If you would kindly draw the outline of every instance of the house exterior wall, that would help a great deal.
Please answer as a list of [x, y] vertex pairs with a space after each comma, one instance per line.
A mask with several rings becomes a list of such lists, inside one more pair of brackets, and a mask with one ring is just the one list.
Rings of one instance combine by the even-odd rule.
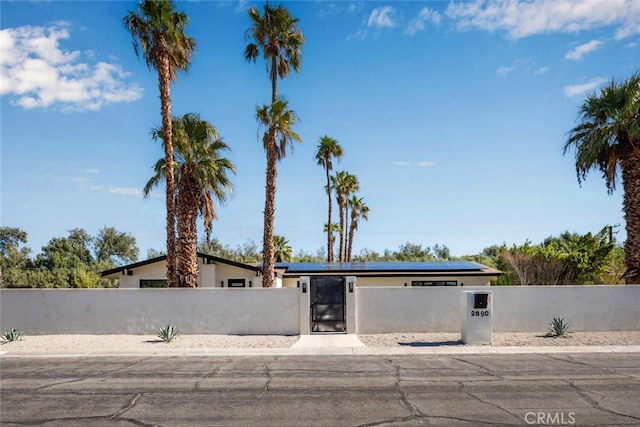
[[217, 267], [215, 281], [215, 287], [221, 287], [221, 282], [224, 282], [224, 288], [228, 287], [229, 279], [245, 279], [245, 287], [261, 287], [261, 281], [257, 281], [258, 278], [256, 272], [249, 270], [232, 266], [227, 264], [220, 263], [215, 266]]
[[162, 261], [155, 263], [146, 265], [132, 269], [133, 275], [121, 274], [118, 276], [119, 284], [119, 288], [140, 288], [140, 279], [159, 280], [166, 280], [166, 261]]
[[[203, 288], [220, 288], [223, 281], [225, 289], [228, 285], [228, 279], [244, 279], [247, 287], [255, 287], [261, 287], [261, 282], [254, 271], [245, 269], [222, 263], [214, 264], [205, 264], [202, 258], [198, 258], [198, 264], [200, 272], [197, 281], [198, 287]], [[142, 266], [131, 269], [132, 275], [124, 274], [120, 274], [116, 277], [119, 281], [119, 288], [127, 289], [140, 288], [140, 280], [166, 280], [166, 261], [163, 260], [155, 263]]]
[[[458, 286], [490, 286], [490, 279], [493, 277], [485, 276], [426, 276], [412, 277], [408, 276], [392, 277], [377, 277], [357, 276], [357, 287], [405, 287], [405, 282], [409, 288], [412, 281], [457, 281]], [[288, 277], [283, 279], [283, 287], [297, 287], [297, 282], [301, 279]], [[338, 276], [345, 276], [345, 274], [335, 274]]]

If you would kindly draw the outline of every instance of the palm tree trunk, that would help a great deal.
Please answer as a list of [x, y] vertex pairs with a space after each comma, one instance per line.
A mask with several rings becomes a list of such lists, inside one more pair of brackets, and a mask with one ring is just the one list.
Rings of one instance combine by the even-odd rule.
[[264, 226], [263, 235], [263, 267], [262, 272], [263, 287], [274, 287], [275, 278], [274, 275], [274, 265], [275, 261], [274, 250], [274, 230], [275, 208], [276, 183], [277, 171], [277, 151], [275, 130], [271, 130], [269, 137], [269, 145], [267, 151], [267, 164], [265, 194]]
[[640, 154], [629, 145], [628, 150], [620, 155], [620, 162], [622, 173], [624, 194], [623, 201], [623, 207], [627, 237], [624, 245], [625, 255], [625, 261], [627, 269], [624, 277], [627, 284], [640, 284]]
[[339, 213], [340, 218], [339, 221], [340, 230], [339, 231], [340, 235], [339, 246], [339, 262], [342, 262], [343, 260], [344, 240], [343, 236], [344, 224], [344, 203], [339, 197], [338, 201]]
[[175, 189], [173, 157], [172, 132], [170, 88], [170, 65], [168, 56], [164, 54], [159, 58], [158, 68], [159, 86], [161, 105], [162, 127], [164, 139], [165, 163], [166, 191], [166, 231], [167, 235], [166, 239], [167, 245], [167, 279], [168, 287], [177, 287], [175, 248]]
[[192, 171], [185, 167], [180, 176], [176, 208], [177, 212], [177, 217], [178, 239], [176, 244], [177, 272], [177, 282], [179, 287], [189, 287], [193, 288], [197, 287], [197, 279], [199, 274], [199, 270], [197, 262], [197, 227], [196, 222], [198, 214], [197, 210], [199, 193], [197, 184], [195, 182]]
[[346, 261], [349, 262], [351, 261], [352, 253], [352, 244], [354, 236], [355, 228], [355, 222], [352, 218], [351, 224], [349, 228], [349, 233], [347, 249], [347, 254]]
[[327, 262], [333, 262], [333, 233], [331, 225], [332, 225], [331, 216], [332, 218], [332, 202], [330, 181], [329, 170], [327, 167], [326, 172], [326, 176], [327, 184], [326, 188], [328, 197], [328, 210], [327, 233]]
[[344, 220], [345, 228], [346, 229], [342, 230], [343, 235], [342, 237], [344, 241], [344, 253], [341, 255], [342, 261], [347, 262], [348, 245], [349, 223], [349, 200], [346, 196], [345, 207], [345, 218]]

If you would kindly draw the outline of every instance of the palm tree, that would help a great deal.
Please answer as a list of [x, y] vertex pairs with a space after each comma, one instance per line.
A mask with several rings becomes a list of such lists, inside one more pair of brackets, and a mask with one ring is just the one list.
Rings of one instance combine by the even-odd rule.
[[[198, 275], [197, 252], [197, 230], [196, 221], [199, 214], [203, 217], [206, 236], [209, 243], [213, 220], [216, 216], [214, 198], [220, 205], [225, 202], [228, 194], [232, 192], [232, 186], [229, 179], [229, 173], [235, 173], [235, 166], [227, 159], [220, 156], [220, 151], [228, 151], [229, 147], [220, 139], [216, 128], [206, 121], [200, 119], [199, 115], [189, 113], [180, 118], [173, 117], [172, 124], [174, 135], [174, 174], [177, 188], [175, 198], [177, 209], [177, 220], [178, 236], [176, 250], [178, 287], [195, 287]], [[152, 188], [158, 185], [167, 174], [164, 159], [160, 159], [155, 166], [155, 174], [144, 187], [143, 192], [145, 196], [149, 195]], [[163, 140], [163, 129], [157, 128], [152, 131], [153, 139]]]
[[581, 106], [579, 115], [580, 123], [571, 130], [564, 146], [564, 153], [573, 148], [576, 161], [576, 171], [579, 184], [583, 181], [590, 170], [597, 169], [602, 173], [609, 195], [615, 190], [620, 171], [624, 193], [623, 208], [625, 215], [627, 237], [624, 246], [627, 271], [624, 275], [626, 283], [640, 283], [640, 72], [621, 83], [612, 81], [597, 94], [591, 93]]
[[[325, 187], [328, 198], [328, 220], [327, 224], [331, 223], [332, 219], [332, 188], [330, 178], [330, 173], [333, 169], [332, 159], [336, 158], [339, 162], [343, 155], [343, 151], [338, 141], [326, 135], [320, 138], [320, 139], [315, 156], [318, 165], [322, 166], [325, 170], [326, 176], [326, 187]], [[327, 226], [325, 230], [327, 233], [327, 262], [333, 262], [333, 232]]]
[[263, 241], [263, 287], [274, 287], [274, 235], [275, 203], [277, 168], [277, 161], [285, 157], [287, 148], [290, 144], [293, 150], [293, 142], [302, 142], [301, 138], [291, 127], [299, 120], [295, 112], [288, 109], [288, 103], [283, 97], [279, 97], [271, 106], [264, 105], [256, 109], [256, 118], [261, 128], [265, 129], [263, 143], [267, 156], [264, 220]]
[[336, 193], [336, 199], [339, 209], [340, 221], [339, 225], [341, 233], [340, 232], [339, 253], [339, 262], [343, 262], [346, 261], [346, 245], [348, 233], [348, 224], [347, 224], [349, 216], [348, 211], [348, 204], [347, 202], [352, 193], [355, 193], [359, 188], [357, 177], [345, 171], [340, 171], [336, 173], [336, 175], [331, 177]]
[[138, 13], [130, 10], [124, 18], [124, 24], [131, 34], [133, 39], [133, 45], [136, 55], [142, 54], [149, 68], [156, 68], [158, 75], [164, 143], [166, 176], [166, 189], [167, 275], [169, 288], [177, 286], [175, 250], [175, 219], [173, 163], [173, 142], [171, 112], [170, 83], [176, 80], [176, 71], [187, 71], [196, 44], [195, 39], [187, 36], [184, 31], [188, 21], [188, 16], [184, 13], [176, 12], [172, 0], [143, 0], [138, 3]]
[[[281, 5], [273, 6], [267, 2], [263, 7], [263, 16], [255, 7], [251, 7], [248, 13], [253, 25], [247, 31], [246, 36], [252, 40], [245, 49], [244, 56], [246, 60], [256, 62], [261, 51], [270, 78], [272, 89], [271, 106], [257, 107], [257, 117], [260, 125], [266, 127], [263, 142], [267, 157], [266, 186], [263, 243], [263, 287], [272, 287], [274, 283], [273, 227], [275, 215], [275, 198], [277, 167], [277, 161], [285, 157], [285, 147], [294, 140], [302, 142], [299, 136], [291, 130], [291, 125], [297, 120], [297, 116], [287, 108], [287, 102], [277, 95], [277, 79], [287, 77], [291, 69], [298, 73], [301, 63], [301, 47], [304, 42], [304, 37], [297, 25], [298, 19], [291, 16], [290, 11]], [[280, 145], [278, 145], [278, 136], [281, 126], [288, 134], [280, 134]]]
[[359, 198], [355, 195], [348, 200], [348, 204], [351, 209], [351, 224], [350, 222], [348, 241], [346, 253], [347, 253], [346, 259], [347, 263], [351, 261], [353, 239], [355, 231], [357, 230], [360, 218], [365, 219], [363, 220], [368, 221], [369, 208], [364, 202], [363, 198]]
[[335, 233], [341, 233], [340, 226], [338, 223], [331, 223], [331, 227], [329, 227], [326, 222], [323, 227], [323, 231], [331, 234], [331, 238], [330, 236], [331, 242], [330, 247], [331, 255], [330, 253], [331, 261], [329, 262], [333, 262], [334, 258], [333, 249], [333, 244], [335, 240]]
[[298, 19], [292, 16], [287, 8], [281, 5], [274, 6], [267, 2], [263, 5], [263, 13], [262, 17], [256, 7], [251, 7], [248, 12], [253, 26], [247, 30], [246, 37], [254, 40], [245, 47], [244, 58], [255, 63], [261, 51], [270, 77], [272, 88], [272, 104], [278, 99], [277, 86], [277, 78], [285, 79], [292, 68], [298, 74], [301, 63], [301, 47], [305, 41], [301, 31], [297, 25]]
[[274, 235], [274, 246], [275, 258], [276, 262], [289, 262], [292, 258], [292, 249], [290, 245], [289, 247], [289, 242], [284, 236]]

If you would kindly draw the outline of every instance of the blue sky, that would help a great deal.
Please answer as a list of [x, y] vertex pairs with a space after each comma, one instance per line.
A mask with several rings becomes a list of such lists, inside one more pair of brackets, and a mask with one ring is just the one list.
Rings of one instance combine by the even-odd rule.
[[[361, 196], [370, 208], [370, 220], [361, 224], [354, 241], [354, 251], [396, 249], [405, 242], [448, 245], [454, 255], [474, 254], [493, 244], [535, 242], [567, 230], [582, 233], [599, 231], [603, 226], [620, 224], [618, 240], [625, 240], [621, 189], [609, 197], [599, 173], [592, 173], [580, 188], [571, 155], [562, 156], [562, 147], [586, 93], [596, 90], [612, 78], [621, 81], [640, 69], [640, 0], [613, 0], [529, 2], [495, 0], [458, 2], [438, 1], [385, 2], [315, 1], [284, 2], [296, 17], [306, 39], [301, 70], [278, 86], [301, 119], [296, 129], [304, 141], [278, 165], [276, 233], [287, 237], [295, 252], [314, 253], [325, 244], [326, 201], [323, 170], [312, 160], [320, 137], [326, 134], [340, 141], [346, 156], [334, 167], [358, 176]], [[131, 38], [121, 20], [136, 2], [2, 1], [0, 46], [1, 144], [1, 225], [25, 229], [34, 254], [53, 237], [65, 236], [70, 228], [80, 227], [95, 235], [104, 225], [135, 235], [143, 258], [148, 248], [165, 249], [165, 212], [162, 188], [146, 200], [140, 193], [163, 149], [148, 134], [161, 123], [156, 75], [133, 51]], [[228, 156], [237, 166], [233, 196], [219, 209], [212, 235], [233, 248], [250, 240], [261, 244], [263, 222], [265, 154], [256, 133], [255, 106], [269, 101], [270, 87], [263, 62], [247, 64], [242, 57], [249, 20], [246, 10], [255, 2], [192, 1], [176, 3], [191, 19], [186, 32], [199, 43], [190, 68], [172, 87], [173, 115], [195, 112], [216, 126], [232, 151]]]

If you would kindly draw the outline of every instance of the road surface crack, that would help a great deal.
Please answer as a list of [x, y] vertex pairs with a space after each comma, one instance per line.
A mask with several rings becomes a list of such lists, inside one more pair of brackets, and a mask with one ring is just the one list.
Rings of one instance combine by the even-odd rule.
[[129, 410], [134, 407], [137, 402], [142, 395], [142, 393], [138, 393], [131, 401], [128, 405], [118, 411], [111, 416], [110, 419], [114, 419], [119, 416], [123, 413]]
[[640, 417], [628, 414], [617, 412], [612, 409], [608, 408], [602, 406], [601, 402], [593, 398], [589, 395], [589, 391], [583, 389], [579, 386], [575, 384], [571, 381], [567, 380], [566, 382], [573, 388], [577, 391], [579, 395], [595, 408], [604, 412], [610, 414], [635, 420], [640, 420]]

